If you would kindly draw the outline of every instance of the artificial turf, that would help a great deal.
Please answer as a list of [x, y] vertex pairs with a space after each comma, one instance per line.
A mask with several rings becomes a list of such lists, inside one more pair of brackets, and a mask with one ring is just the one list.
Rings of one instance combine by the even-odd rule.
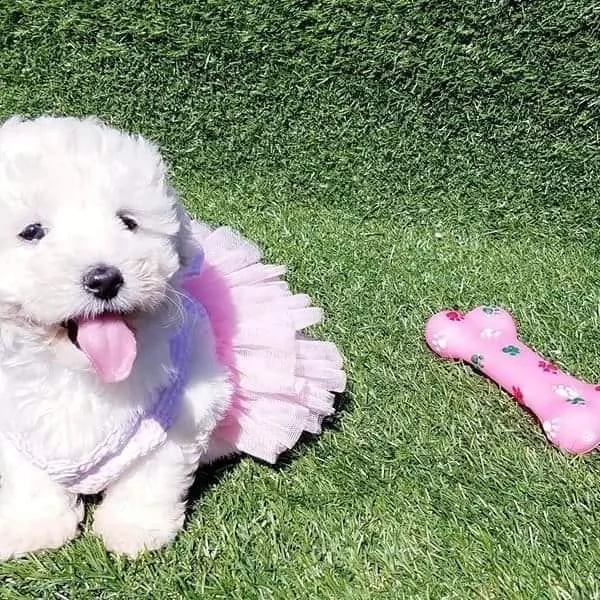
[[142, 133], [160, 143], [170, 163], [173, 180], [192, 213], [214, 224], [231, 224], [264, 247], [267, 259], [288, 264], [293, 289], [307, 291], [327, 312], [327, 322], [314, 332], [338, 342], [345, 355], [350, 384], [337, 416], [320, 439], [303, 444], [275, 469], [248, 459], [204, 472], [196, 487], [186, 530], [171, 547], [133, 562], [108, 555], [88, 532], [62, 550], [0, 565], [0, 599], [207, 598], [211, 599], [600, 598], [600, 517], [598, 513], [599, 456], [570, 457], [550, 447], [533, 420], [506, 395], [467, 368], [440, 361], [424, 348], [422, 330], [427, 316], [443, 307], [495, 303], [513, 310], [525, 340], [560, 365], [592, 381], [600, 381], [599, 233], [600, 4], [586, 0], [496, 1], [209, 0], [205, 2], [21, 0], [0, 3], [0, 111], [2, 115], [51, 113], [99, 116], [113, 125]]

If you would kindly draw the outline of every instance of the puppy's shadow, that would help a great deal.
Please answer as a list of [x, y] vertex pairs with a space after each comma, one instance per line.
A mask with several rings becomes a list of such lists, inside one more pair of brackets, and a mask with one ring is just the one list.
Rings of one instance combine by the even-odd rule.
[[[195, 476], [195, 480], [188, 493], [186, 512], [186, 521], [190, 518], [198, 501], [220, 483], [227, 474], [246, 458], [243, 454], [230, 458], [221, 460], [199, 468]], [[335, 412], [330, 416], [324, 419], [322, 425], [323, 431], [340, 431], [344, 414], [352, 412], [354, 403], [350, 382], [347, 391], [341, 394], [335, 394], [334, 406]], [[255, 459], [266, 467], [278, 471], [285, 470], [296, 459], [301, 456], [306, 448], [313, 444], [319, 439], [320, 435], [316, 434], [304, 433], [294, 448], [283, 453], [279, 457], [277, 463], [271, 464]]]

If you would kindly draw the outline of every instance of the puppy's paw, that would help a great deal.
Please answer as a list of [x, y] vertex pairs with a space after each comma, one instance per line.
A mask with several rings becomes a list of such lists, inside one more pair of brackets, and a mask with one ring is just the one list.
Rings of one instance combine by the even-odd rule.
[[8, 510], [0, 519], [0, 561], [4, 561], [21, 556], [28, 553], [51, 549], [56, 549], [77, 536], [79, 532], [79, 524], [82, 518], [82, 506], [75, 509], [65, 507], [62, 511], [42, 513], [37, 514], [33, 512], [15, 511], [12, 515]]
[[134, 558], [143, 552], [159, 549], [172, 541], [183, 527], [184, 519], [183, 511], [162, 511], [155, 507], [139, 506], [133, 505], [126, 507], [114, 505], [108, 502], [99, 506], [94, 517], [93, 532], [102, 539], [107, 550]]

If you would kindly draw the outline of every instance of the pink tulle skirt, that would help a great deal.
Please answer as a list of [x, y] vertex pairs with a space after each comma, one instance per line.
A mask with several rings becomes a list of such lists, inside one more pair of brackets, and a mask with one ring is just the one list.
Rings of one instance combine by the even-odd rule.
[[343, 392], [346, 384], [341, 355], [334, 344], [305, 337], [300, 331], [321, 321], [323, 316], [320, 308], [312, 307], [308, 295], [292, 294], [284, 279], [285, 267], [263, 264], [257, 247], [229, 228], [211, 229], [201, 223], [194, 223], [195, 233], [204, 250], [204, 262], [200, 274], [187, 280], [186, 288], [206, 309], [214, 331], [218, 358], [229, 368], [234, 389], [228, 413], [212, 435], [210, 453], [214, 458], [236, 452], [242, 452], [273, 463], [282, 452], [293, 447], [304, 431], [319, 434], [323, 418], [333, 413], [334, 392]]

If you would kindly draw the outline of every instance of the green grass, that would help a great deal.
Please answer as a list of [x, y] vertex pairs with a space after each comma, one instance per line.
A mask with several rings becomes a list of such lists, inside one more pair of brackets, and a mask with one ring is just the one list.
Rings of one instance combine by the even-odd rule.
[[208, 598], [215, 599], [600, 598], [600, 516], [597, 510], [600, 464], [597, 453], [575, 459], [550, 448], [534, 421], [493, 385], [466, 368], [437, 360], [424, 348], [422, 332], [427, 315], [444, 307], [499, 303], [516, 313], [525, 340], [564, 367], [592, 381], [600, 381], [599, 237], [600, 217], [600, 3], [574, 0], [521, 3], [496, 1], [256, 0], [189, 2], [79, 2], [32, 0], [0, 3], [0, 113], [96, 114], [115, 125], [140, 132], [160, 142], [169, 160], [175, 182], [191, 212], [208, 221], [233, 225], [265, 247], [268, 260], [288, 263], [294, 289], [308, 291], [329, 315], [318, 333], [339, 343], [347, 359], [351, 394], [334, 424], [319, 440], [300, 446], [280, 469], [248, 461], [206, 473], [186, 530], [172, 547], [134, 562], [111, 557], [89, 533], [62, 550], [0, 566], [0, 599]]

